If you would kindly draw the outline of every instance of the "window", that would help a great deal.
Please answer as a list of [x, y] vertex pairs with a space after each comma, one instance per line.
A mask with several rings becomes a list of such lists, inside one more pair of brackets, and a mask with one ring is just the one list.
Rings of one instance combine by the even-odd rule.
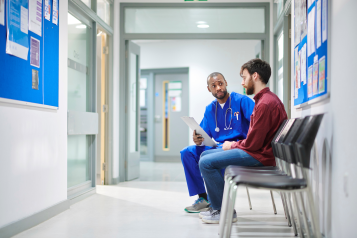
[[111, 5], [107, 0], [97, 0], [97, 15], [105, 22], [109, 25], [111, 24], [110, 17], [111, 17], [110, 13]]

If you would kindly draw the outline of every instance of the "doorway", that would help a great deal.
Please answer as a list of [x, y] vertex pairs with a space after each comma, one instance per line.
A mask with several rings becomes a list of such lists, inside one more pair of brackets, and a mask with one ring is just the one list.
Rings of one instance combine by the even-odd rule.
[[97, 143], [98, 147], [96, 171], [96, 185], [102, 185], [109, 184], [108, 177], [108, 160], [108, 115], [109, 109], [108, 100], [108, 78], [109, 74], [108, 70], [109, 66], [109, 52], [108, 41], [109, 43], [108, 34], [102, 28], [98, 27], [97, 31], [96, 50], [96, 58], [97, 65], [96, 69], [97, 75], [97, 105], [99, 117], [98, 135], [98, 141]]
[[180, 162], [180, 150], [189, 145], [189, 132], [187, 127], [183, 122], [180, 117], [189, 115], [189, 93], [188, 68], [167, 68], [165, 69], [147, 69], [141, 70], [140, 97], [141, 104], [140, 111], [140, 131], [141, 161], [168, 162]]
[[[130, 144], [128, 129], [133, 121], [128, 118], [127, 110], [129, 89], [128, 84], [131, 80], [126, 76], [130, 68], [128, 58], [130, 54], [127, 47], [133, 40], [141, 40], [145, 41], [156, 40], [162, 41], [177, 40], [250, 40], [262, 42], [263, 46], [269, 46], [270, 18], [270, 7], [269, 3], [208, 3], [203, 5], [199, 3], [185, 4], [187, 3], [165, 3], [161, 4], [141, 3], [120, 3], [120, 53], [120, 113], [121, 115], [119, 125], [121, 131], [126, 131], [124, 135], [120, 137], [119, 148], [120, 158], [119, 162], [120, 176], [120, 181], [128, 180], [126, 175], [131, 172], [128, 163], [130, 154], [128, 144]], [[201, 103], [210, 103], [206, 99], [210, 96], [205, 95], [197, 100], [199, 106], [195, 107], [190, 107], [189, 116], [194, 116], [199, 122], [204, 113], [204, 108]], [[163, 134], [161, 143], [164, 149], [168, 149], [170, 145], [169, 130], [161, 129]], [[235, 19], [249, 15], [255, 15], [259, 18], [246, 24], [236, 24], [232, 22], [244, 22], [244, 19]], [[217, 71], [217, 67], [214, 64], [209, 73], [205, 76], [197, 79], [202, 80], [197, 83], [198, 88], [206, 88], [205, 79], [210, 72]], [[269, 47], [262, 47], [262, 59], [269, 61]], [[146, 129], [137, 124], [138, 138], [146, 133], [139, 133]], [[159, 68], [187, 67], [187, 64], [178, 66], [174, 65], [164, 66]], [[209, 58], [213, 58], [208, 49], [204, 54]], [[195, 56], [192, 52], [186, 55], [187, 60]], [[168, 120], [164, 118], [163, 124], [158, 127], [163, 128]], [[137, 84], [137, 94], [139, 99], [139, 83]], [[138, 122], [142, 119], [138, 110]], [[222, 61], [222, 59], [216, 58], [216, 63]], [[178, 19], [184, 15], [185, 21]], [[166, 55], [161, 58], [166, 58], [174, 55]], [[244, 62], [255, 57], [254, 53], [251, 57]], [[138, 82], [141, 77], [139, 71], [138, 78]], [[233, 78], [240, 74], [236, 74], [230, 77]], [[195, 14], [198, 10], [202, 14]], [[145, 136], [148, 138], [149, 130]], [[158, 68], [156, 67], [144, 67], [147, 68]], [[190, 90], [189, 94], [191, 97], [192, 93]], [[166, 117], [165, 113], [161, 118]], [[221, 18], [216, 17], [221, 14]], [[163, 136], [168, 133], [166, 138]]]

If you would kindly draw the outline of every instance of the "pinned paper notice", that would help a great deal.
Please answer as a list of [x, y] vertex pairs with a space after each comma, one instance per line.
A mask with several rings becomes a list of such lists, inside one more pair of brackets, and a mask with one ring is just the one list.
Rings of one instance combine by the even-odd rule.
[[321, 45], [321, 0], [318, 0], [316, 3], [317, 7], [316, 22], [316, 48], [319, 48]]
[[0, 0], [0, 23], [1, 25], [5, 25], [5, 0]]
[[52, 23], [53, 23], [57, 25], [58, 25], [58, 13], [59, 15], [58, 10], [58, 0], [53, 0], [53, 8]]
[[52, 0], [45, 0], [45, 19], [49, 21], [50, 21], [51, 17], [52, 4]]
[[301, 72], [301, 80], [305, 86], [306, 82], [307, 73], [306, 69], [307, 65], [306, 58], [306, 45], [305, 43], [301, 50], [300, 58], [301, 64], [300, 62]]
[[313, 66], [313, 88], [312, 92], [313, 90], [313, 95], [319, 94], [318, 93], [318, 70], [319, 70], [318, 66], [318, 62], [315, 62]]
[[308, 56], [315, 52], [315, 7], [313, 7], [311, 11], [308, 15], [308, 36], [307, 40], [308, 46]]
[[40, 67], [40, 41], [32, 37], [31, 36], [30, 45], [30, 64], [31, 66]]
[[325, 92], [325, 62], [326, 62], [325, 60], [325, 56], [323, 56], [319, 61], [319, 93]]
[[327, 0], [322, 0], [322, 42], [325, 42], [327, 39]]
[[313, 72], [313, 68], [311, 65], [308, 69], [308, 83], [307, 87], [308, 91], [308, 97], [312, 97], [313, 96], [312, 91], [312, 82], [313, 74], [312, 70]]
[[298, 47], [296, 47], [295, 50], [295, 76], [294, 74], [295, 78], [295, 88], [300, 88], [301, 81], [300, 76], [300, 55], [298, 51]]
[[42, 35], [42, 0], [30, 0], [29, 3], [29, 30], [35, 33], [40, 36]]

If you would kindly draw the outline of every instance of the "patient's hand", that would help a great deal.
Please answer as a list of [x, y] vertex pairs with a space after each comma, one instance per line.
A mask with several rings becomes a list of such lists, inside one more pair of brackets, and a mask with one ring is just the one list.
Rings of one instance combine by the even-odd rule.
[[231, 150], [231, 145], [235, 142], [231, 142], [227, 141], [225, 142], [224, 143], [222, 149], [226, 151], [227, 150]]

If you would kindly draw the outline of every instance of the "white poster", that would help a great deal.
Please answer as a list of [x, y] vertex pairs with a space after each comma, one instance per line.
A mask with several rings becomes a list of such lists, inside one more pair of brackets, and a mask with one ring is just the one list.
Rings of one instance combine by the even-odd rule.
[[42, 36], [42, 0], [29, 0], [29, 30], [40, 36]]
[[51, 17], [52, 1], [53, 0], [45, 0], [45, 11], [43, 12], [45, 12], [44, 16], [45, 14], [45, 19], [49, 21], [50, 21]]
[[316, 7], [317, 11], [316, 16], [316, 48], [319, 48], [321, 45], [321, 0], [318, 0], [316, 3], [317, 6]]
[[58, 0], [53, 0], [53, 10], [52, 23], [56, 24], [57, 26], [58, 24], [58, 13], [59, 15], [58, 10]]
[[5, 1], [6, 0], [0, 0], [0, 23], [1, 25], [5, 25], [5, 3], [4, 5]]
[[307, 41], [308, 45], [308, 56], [315, 52], [315, 7], [313, 7], [311, 11], [308, 15], [308, 37]]
[[295, 50], [295, 89], [299, 89], [300, 87], [301, 82], [300, 73], [300, 52], [298, 51], [298, 47], [296, 47]]
[[22, 1], [19, 5], [19, 1], [15, 0], [8, 0], [7, 3], [7, 18], [6, 23], [7, 21], [7, 34], [6, 49], [6, 53], [16, 56], [25, 60], [27, 60], [28, 54], [29, 45], [28, 34], [28, 1]]
[[301, 63], [300, 62], [301, 72], [301, 80], [305, 86], [306, 83], [307, 72], [306, 69], [307, 65], [306, 58], [307, 57], [306, 54], [306, 44], [304, 44], [304, 45], [301, 49], [300, 59]]
[[325, 42], [327, 39], [327, 0], [322, 0], [322, 42]]
[[307, 14], [306, 1], [301, 1], [300, 10], [300, 16], [301, 32], [301, 40], [303, 40], [303, 39], [307, 34], [307, 16], [306, 16]]

